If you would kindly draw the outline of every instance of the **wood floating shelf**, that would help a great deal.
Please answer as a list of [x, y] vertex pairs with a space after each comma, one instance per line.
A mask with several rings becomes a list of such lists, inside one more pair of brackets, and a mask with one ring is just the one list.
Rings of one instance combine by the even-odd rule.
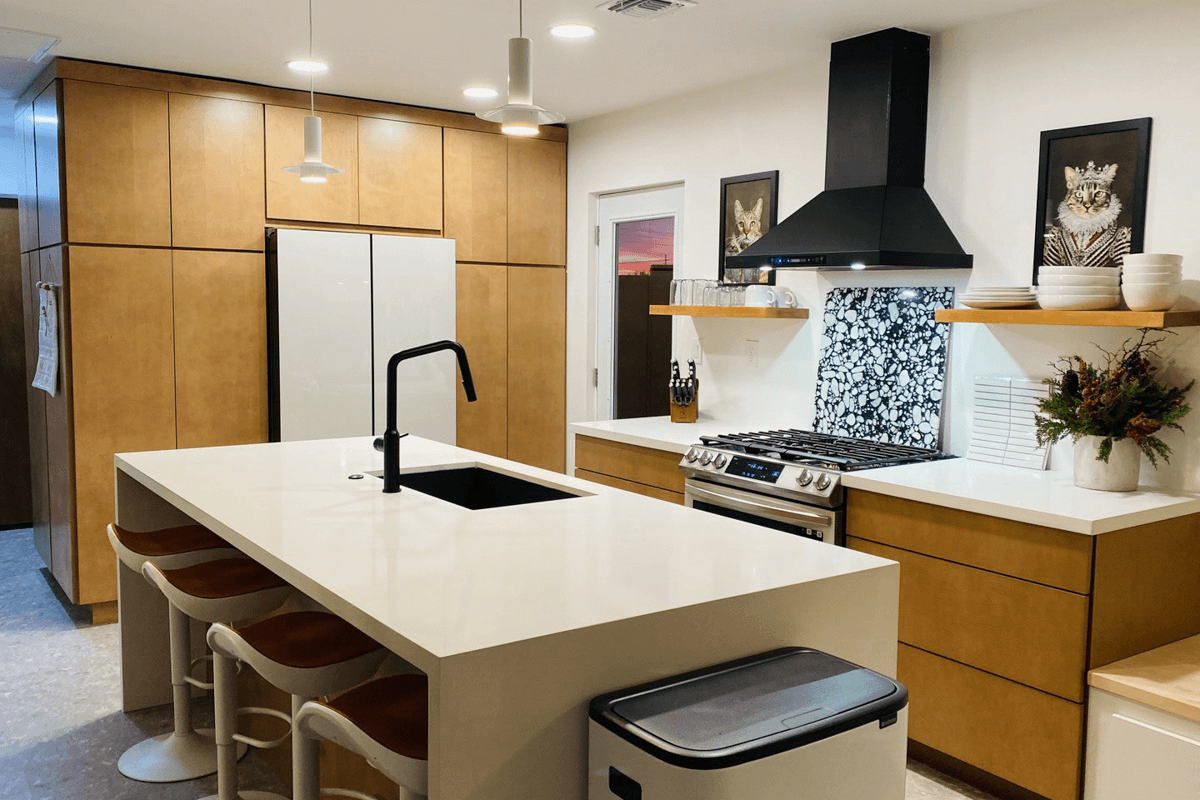
[[653, 315], [719, 317], [771, 319], [808, 319], [810, 310], [804, 308], [794, 308], [733, 306], [651, 305], [649, 313]]
[[1200, 310], [1162, 311], [1143, 312], [1124, 310], [1094, 311], [1074, 311], [1031, 309], [945, 309], [935, 311], [935, 321], [951, 323], [1021, 324], [1153, 328], [1164, 328], [1200, 326]]

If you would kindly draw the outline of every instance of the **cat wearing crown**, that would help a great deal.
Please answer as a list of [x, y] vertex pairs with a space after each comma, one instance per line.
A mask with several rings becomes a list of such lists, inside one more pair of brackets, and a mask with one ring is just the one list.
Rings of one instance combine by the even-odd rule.
[[1050, 266], [1114, 267], [1120, 265], [1121, 258], [1131, 250], [1131, 228], [1116, 224], [1122, 208], [1121, 202], [1111, 189], [1119, 165], [1115, 163], [1099, 168], [1090, 160], [1085, 168], [1065, 166], [1066, 195], [1058, 207], [1058, 225], [1047, 226], [1043, 249], [1043, 264]]

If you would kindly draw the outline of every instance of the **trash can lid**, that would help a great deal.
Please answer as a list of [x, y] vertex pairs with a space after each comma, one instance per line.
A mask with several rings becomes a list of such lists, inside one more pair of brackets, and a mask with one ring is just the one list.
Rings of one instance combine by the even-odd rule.
[[785, 648], [597, 697], [590, 705], [590, 718], [626, 740], [666, 762], [693, 769], [727, 768], [798, 747], [874, 722], [887, 726], [907, 703], [907, 689], [890, 678], [822, 652], [804, 648]]

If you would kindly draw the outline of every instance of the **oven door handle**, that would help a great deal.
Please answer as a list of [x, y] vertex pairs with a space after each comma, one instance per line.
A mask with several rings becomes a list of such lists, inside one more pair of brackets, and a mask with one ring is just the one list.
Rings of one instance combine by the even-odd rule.
[[695, 497], [706, 500], [716, 501], [726, 507], [738, 510], [743, 507], [749, 507], [767, 511], [788, 518], [797, 522], [829, 526], [834, 520], [830, 517], [788, 509], [739, 497], [733, 497], [698, 486], [694, 483], [688, 483], [687, 492]]

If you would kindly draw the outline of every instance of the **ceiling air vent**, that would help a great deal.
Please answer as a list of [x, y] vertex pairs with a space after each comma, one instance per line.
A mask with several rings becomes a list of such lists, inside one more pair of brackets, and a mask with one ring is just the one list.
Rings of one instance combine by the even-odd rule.
[[23, 60], [36, 64], [44, 60], [51, 50], [60, 40], [60, 38], [29, 31], [0, 27], [0, 57]]
[[662, 16], [678, 10], [695, 6], [696, 2], [689, 0], [608, 0], [597, 7], [622, 15], [643, 19], [648, 19]]

